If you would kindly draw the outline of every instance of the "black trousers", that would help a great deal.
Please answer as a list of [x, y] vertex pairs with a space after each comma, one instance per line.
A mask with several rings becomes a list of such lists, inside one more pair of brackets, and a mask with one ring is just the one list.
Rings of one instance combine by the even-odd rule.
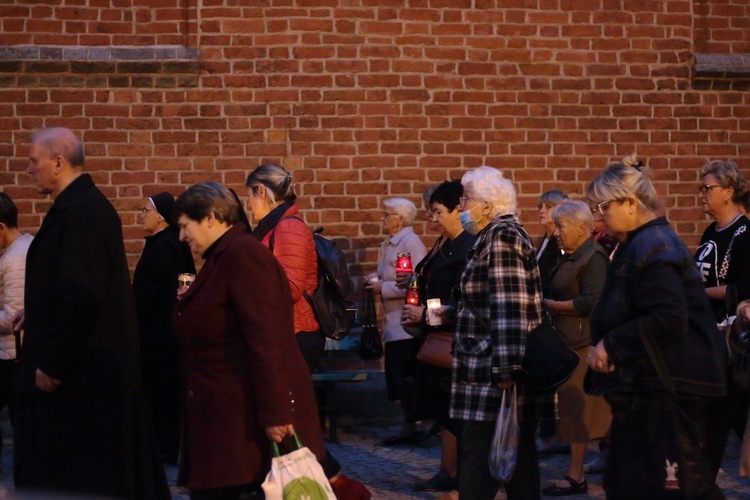
[[612, 419], [607, 467], [605, 471], [603, 485], [609, 499], [627, 500], [635, 498], [654, 499], [723, 499], [724, 495], [715, 483], [707, 449], [706, 420], [716, 416], [709, 414], [713, 398], [682, 393], [678, 393], [676, 397], [669, 396], [663, 391], [641, 391], [637, 396], [632, 393], [605, 396], [612, 409]]
[[[468, 421], [463, 423], [462, 443], [463, 447], [459, 475], [459, 499], [464, 500], [485, 500], [494, 498], [501, 485], [489, 473], [488, 461], [496, 422], [480, 422]], [[540, 473], [535, 440], [536, 421], [519, 421], [519, 446], [515, 471], [511, 480], [505, 487], [508, 500], [533, 500], [541, 498], [540, 483]]]

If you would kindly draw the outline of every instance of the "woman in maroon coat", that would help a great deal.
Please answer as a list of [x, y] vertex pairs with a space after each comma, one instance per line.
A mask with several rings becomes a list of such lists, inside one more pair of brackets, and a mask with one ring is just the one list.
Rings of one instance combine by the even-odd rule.
[[182, 240], [188, 243], [192, 251], [206, 259], [203, 267], [190, 288], [182, 291], [173, 317], [175, 330], [185, 351], [183, 437], [178, 484], [187, 486], [193, 499], [263, 498], [260, 486], [270, 467], [270, 440], [280, 442], [295, 432], [320, 460], [326, 458], [309, 371], [294, 340], [292, 302], [288, 279], [278, 262], [266, 248], [249, 234], [239, 218], [240, 207], [228, 189], [217, 183], [207, 182], [194, 185], [178, 198], [174, 209]]

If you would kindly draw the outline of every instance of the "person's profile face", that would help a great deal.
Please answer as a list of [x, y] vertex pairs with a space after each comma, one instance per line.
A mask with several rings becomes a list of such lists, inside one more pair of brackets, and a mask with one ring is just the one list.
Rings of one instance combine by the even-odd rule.
[[180, 231], [179, 236], [180, 240], [188, 244], [193, 254], [198, 255], [202, 255], [209, 246], [213, 243], [208, 228], [208, 216], [201, 221], [194, 220], [183, 214], [178, 218], [178, 224]]
[[58, 164], [61, 160], [56, 157], [51, 159], [48, 152], [35, 142], [31, 146], [29, 154], [29, 164], [26, 171], [33, 177], [38, 192], [42, 194], [50, 194], [54, 192], [56, 176], [55, 174]]

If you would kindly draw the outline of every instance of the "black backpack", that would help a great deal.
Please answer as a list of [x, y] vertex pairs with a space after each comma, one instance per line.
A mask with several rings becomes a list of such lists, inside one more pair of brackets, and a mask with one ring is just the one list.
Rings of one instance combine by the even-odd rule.
[[[313, 237], [316, 249], [318, 269], [318, 286], [311, 295], [304, 291], [304, 296], [312, 308], [322, 333], [327, 337], [336, 340], [340, 340], [347, 336], [355, 322], [356, 305], [347, 298], [351, 292], [351, 282], [349, 276], [347, 263], [343, 253], [334, 242], [320, 235], [323, 230], [319, 225], [313, 231]], [[274, 242], [274, 236], [272, 233], [269, 247], [273, 252]]]

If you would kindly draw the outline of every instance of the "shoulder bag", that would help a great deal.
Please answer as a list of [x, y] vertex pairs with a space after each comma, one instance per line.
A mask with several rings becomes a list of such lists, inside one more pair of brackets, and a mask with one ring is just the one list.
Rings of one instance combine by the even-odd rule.
[[[523, 377], [527, 379], [538, 389], [542, 391], [554, 390], [571, 376], [578, 365], [580, 359], [577, 353], [570, 348], [562, 336], [555, 328], [545, 310], [541, 323], [527, 334], [525, 352], [521, 367]], [[467, 307], [486, 330], [491, 332], [490, 325], [467, 300], [463, 300], [462, 304]]]
[[378, 329], [376, 312], [373, 295], [369, 290], [363, 290], [362, 295], [362, 314], [361, 318], [362, 328], [362, 333], [360, 338], [359, 353], [360, 358], [364, 360], [373, 360], [380, 359], [383, 355], [383, 343]]

